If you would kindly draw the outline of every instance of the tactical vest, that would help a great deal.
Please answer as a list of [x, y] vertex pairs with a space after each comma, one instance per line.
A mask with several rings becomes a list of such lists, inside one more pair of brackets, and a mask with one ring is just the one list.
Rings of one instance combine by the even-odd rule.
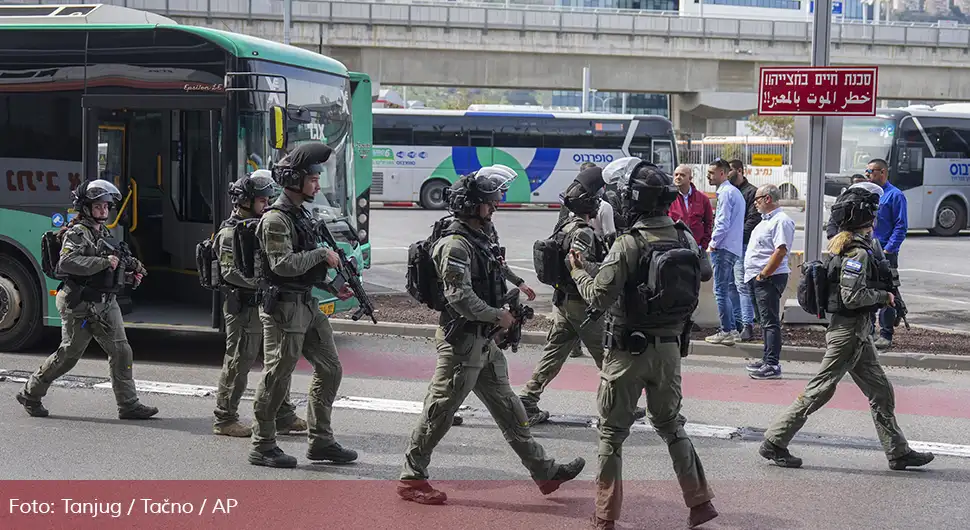
[[[680, 333], [686, 320], [690, 318], [698, 304], [701, 279], [701, 258], [693, 249], [689, 241], [686, 225], [679, 221], [670, 228], [645, 229], [638, 227], [631, 228], [629, 233], [638, 242], [640, 256], [635, 270], [622, 289], [617, 302], [609, 309], [613, 318], [631, 330], [653, 330], [660, 336], [659, 330], [668, 330], [675, 335]], [[672, 230], [676, 231], [674, 238], [655, 236]]]
[[[560, 290], [569, 295], [580, 296], [578, 288], [572, 279], [571, 275], [565, 265], [571, 245], [564, 245], [563, 252], [559, 259], [560, 266], [565, 270], [565, 276], [560, 284], [556, 286], [556, 290]], [[605, 256], [605, 250], [604, 246], [598, 237], [594, 233], [592, 254], [593, 256], [591, 261], [598, 264], [602, 262]], [[582, 219], [576, 218], [572, 227], [566, 231], [566, 241], [573, 241], [569, 236], [574, 232], [583, 228], [593, 228]]]
[[[482, 233], [469, 230], [465, 224], [454, 220], [442, 233], [442, 237], [453, 235], [460, 235], [472, 246], [471, 265], [470, 271], [472, 287], [475, 294], [491, 307], [500, 307], [500, 302], [507, 291], [506, 282], [499, 259], [497, 244], [486, 238]], [[451, 319], [447, 308], [442, 314], [442, 324]]]
[[[852, 309], [847, 308], [842, 300], [840, 287], [841, 281], [842, 255], [831, 256], [828, 262], [827, 277], [829, 287], [826, 308], [827, 312], [844, 316], [852, 317], [870, 313], [881, 306], [879, 304]], [[866, 288], [877, 290], [888, 290], [888, 284], [879, 280], [879, 272], [877, 260], [871, 247], [858, 240], [854, 240], [845, 247], [844, 252], [857, 248], [865, 249], [869, 256], [866, 274]]]
[[[119, 261], [118, 266], [113, 270], [109, 267], [90, 276], [80, 276], [68, 274], [64, 274], [64, 283], [73, 288], [71, 284], [100, 293], [109, 294], [122, 292], [124, 285], [124, 278], [125, 270], [123, 262]], [[79, 224], [75, 226], [82, 226], [86, 233], [93, 237], [93, 244], [85, 246], [83, 256], [97, 256], [97, 242], [103, 239], [116, 248], [119, 244], [114, 238], [102, 236], [99, 229], [95, 229], [85, 225]]]
[[[261, 220], [265, 220], [272, 210], [278, 211], [289, 218], [294, 227], [293, 252], [307, 252], [319, 248], [320, 241], [314, 230], [313, 221], [302, 207], [295, 207], [290, 210], [273, 205], [266, 209]], [[258, 254], [257, 266], [259, 270], [256, 275], [274, 286], [299, 285], [309, 288], [325, 279], [327, 270], [325, 262], [319, 264], [301, 275], [293, 277], [276, 275], [269, 266], [269, 262], [264, 249], [260, 248]]]

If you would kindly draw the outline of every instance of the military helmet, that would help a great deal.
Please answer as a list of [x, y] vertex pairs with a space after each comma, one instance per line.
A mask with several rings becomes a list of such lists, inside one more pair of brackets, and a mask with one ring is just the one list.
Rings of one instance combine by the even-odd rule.
[[244, 176], [231, 183], [229, 187], [229, 195], [234, 205], [241, 205], [249, 202], [253, 200], [257, 197], [271, 197], [277, 194], [276, 185], [269, 170], [261, 169], [249, 175]]
[[272, 174], [275, 181], [284, 188], [295, 187], [302, 189], [304, 177], [314, 174], [321, 174], [324, 168], [330, 160], [334, 150], [326, 144], [318, 142], [309, 142], [299, 146], [274, 165]]
[[594, 165], [583, 170], [579, 174], [566, 190], [560, 194], [560, 203], [570, 211], [578, 215], [594, 215], [598, 212], [605, 183], [602, 176], [603, 169]]
[[844, 230], [853, 230], [874, 225], [883, 189], [876, 184], [869, 182], [862, 182], [851, 186], [837, 198], [831, 209], [831, 218], [838, 228]]
[[460, 177], [451, 187], [444, 190], [443, 198], [447, 202], [449, 211], [460, 216], [476, 216], [478, 205], [501, 201], [505, 193], [518, 174], [509, 167], [502, 165], [493, 165]]
[[89, 206], [98, 201], [108, 201], [112, 207], [123, 199], [121, 193], [115, 185], [109, 181], [102, 179], [82, 182], [75, 191], [73, 197], [73, 206], [79, 212], [83, 212], [83, 207]]
[[608, 184], [616, 184], [621, 210], [625, 216], [632, 219], [641, 215], [658, 216], [665, 215], [669, 206], [677, 197], [679, 192], [672, 179], [659, 167], [652, 163], [637, 157], [625, 157], [612, 162], [603, 170], [603, 179]]

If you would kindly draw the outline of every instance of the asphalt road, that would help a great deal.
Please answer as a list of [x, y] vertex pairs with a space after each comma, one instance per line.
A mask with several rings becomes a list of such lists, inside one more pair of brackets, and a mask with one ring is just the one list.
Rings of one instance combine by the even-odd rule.
[[[583, 528], [593, 508], [592, 485], [596, 470], [596, 429], [575, 420], [595, 412], [596, 370], [589, 358], [570, 360], [541, 401], [560, 423], [537, 426], [533, 432], [550, 456], [563, 461], [582, 455], [589, 463], [577, 481], [543, 499], [475, 396], [468, 398], [465, 425], [451, 429], [434, 454], [430, 477], [451, 495], [449, 506], [423, 507], [398, 501], [392, 489], [435, 361], [431, 342], [423, 339], [338, 335], [344, 375], [332, 424], [339, 442], [360, 452], [359, 462], [348, 466], [310, 464], [304, 457], [306, 441], [302, 436], [283, 436], [279, 446], [300, 460], [298, 469], [272, 470], [247, 464], [248, 440], [212, 436], [211, 418], [222, 343], [219, 337], [132, 330], [130, 336], [136, 359], [134, 370], [143, 402], [160, 407], [158, 418], [141, 423], [117, 420], [111, 390], [92, 386], [105, 381], [107, 367], [99, 348], [93, 347], [61, 386], [54, 386], [44, 402], [53, 415], [42, 419], [28, 417], [14, 400], [21, 378], [39, 365], [58, 339], [54, 333], [34, 352], [0, 355], [5, 382], [0, 382], [0, 445], [4, 448], [0, 528], [128, 528], [135, 519], [61, 515], [45, 519], [10, 516], [8, 498], [54, 500], [68, 497], [90, 501], [156, 497], [199, 504], [203, 498], [234, 497], [239, 504], [233, 513], [196, 518], [192, 524], [176, 516], [153, 516], [139, 521], [138, 528], [263, 528], [267, 526], [357, 528]], [[922, 471], [892, 472], [873, 440], [873, 427], [866, 400], [847, 377], [830, 404], [812, 416], [791, 450], [807, 462], [802, 470], [783, 470], [757, 457], [758, 433], [799, 393], [816, 366], [785, 362], [785, 380], [754, 382], [743, 374], [739, 361], [689, 356], [684, 365], [684, 413], [722, 516], [703, 528], [777, 529], [782, 528], [970, 528], [970, 457], [940, 456]], [[887, 372], [896, 387], [898, 419], [911, 443], [963, 444], [970, 438], [970, 381], [965, 374], [889, 368]], [[635, 425], [623, 451], [626, 498], [620, 528], [684, 528], [686, 513], [664, 445], [646, 425]], [[510, 378], [516, 390], [525, 382], [541, 352], [525, 346], [516, 354], [509, 354]], [[47, 480], [267, 480], [263, 483], [116, 483], [103, 486], [53, 482], [16, 483]], [[302, 362], [292, 381], [293, 401], [302, 405], [311, 374]], [[149, 390], [149, 381], [178, 383], [191, 386]], [[244, 419], [252, 418], [249, 394], [240, 408]], [[745, 436], [723, 439], [727, 427], [737, 427]], [[951, 453], [968, 452], [966, 446], [938, 446]], [[250, 376], [250, 390], [259, 382], [258, 367]]]
[[[949, 238], [932, 237], [925, 232], [914, 231], [908, 236], [901, 249], [900, 259], [901, 291], [908, 304], [910, 323], [970, 331], [970, 270], [966, 265], [966, 255], [970, 248], [970, 238], [966, 235]], [[375, 209], [371, 218], [372, 268], [365, 274], [368, 282], [380, 292], [404, 292], [408, 244], [430, 235], [431, 224], [444, 213], [438, 211], [391, 209]], [[532, 286], [540, 296], [540, 303], [548, 303], [552, 294], [552, 288], [539, 283], [534, 276], [532, 248], [535, 241], [549, 236], [558, 216], [558, 211], [530, 210], [500, 210], [494, 218], [503, 245], [507, 247], [507, 258], [510, 266]], [[799, 227], [804, 226], [804, 213], [795, 208], [785, 208]], [[804, 250], [804, 230], [797, 230], [793, 250]]]

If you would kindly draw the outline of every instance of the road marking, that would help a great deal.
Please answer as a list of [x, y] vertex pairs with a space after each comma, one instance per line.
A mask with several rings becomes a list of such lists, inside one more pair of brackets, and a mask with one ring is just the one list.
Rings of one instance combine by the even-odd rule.
[[513, 265], [508, 265], [508, 267], [513, 269], [525, 271], [533, 273], [535, 273], [535, 270], [531, 268], [524, 267]]
[[409, 247], [371, 247], [372, 252], [373, 251], [384, 250], [409, 250]]
[[906, 293], [903, 298], [920, 298], [929, 300], [933, 300], [947, 303], [951, 303], [965, 305], [970, 305], [970, 302], [947, 298], [938, 297], [916, 294], [910, 293]]
[[966, 274], [953, 273], [937, 271], [921, 269], [915, 269], [907, 268], [905, 269], [896, 269], [900, 272], [914, 272], [930, 274], [944, 275], [957, 277], [964, 278], [970, 278], [970, 275]]
[[[352, 396], [339, 396], [332, 405], [337, 408], [418, 415], [423, 411], [423, 402]], [[687, 433], [691, 437], [753, 441], [761, 438], [761, 429], [688, 423], [684, 426]], [[135, 385], [138, 392], [196, 397], [211, 397], [218, 391], [215, 386], [136, 380]], [[935, 454], [965, 458], [970, 458], [970, 445], [964, 445], [935, 442], [908, 441], [913, 450], [930, 451]], [[111, 382], [100, 378], [68, 375], [55, 381], [52, 386], [78, 388], [111, 389]], [[599, 421], [598, 417], [578, 415], [552, 415], [548, 423], [596, 429]], [[858, 440], [854, 441], [835, 435], [809, 435], [812, 439], [812, 443], [831, 446], [858, 447]], [[460, 415], [471, 417], [489, 418], [488, 410], [472, 408], [463, 404]], [[13, 374], [26, 373], [19, 370], [0, 370], [6, 382], [23, 383], [28, 379]], [[631, 425], [631, 431], [653, 432], [653, 427], [647, 422], [640, 420]], [[241, 399], [251, 401], [255, 398], [252, 389], [248, 389]], [[882, 450], [875, 440], [867, 440], [876, 450]], [[292, 401], [304, 401], [303, 397]]]

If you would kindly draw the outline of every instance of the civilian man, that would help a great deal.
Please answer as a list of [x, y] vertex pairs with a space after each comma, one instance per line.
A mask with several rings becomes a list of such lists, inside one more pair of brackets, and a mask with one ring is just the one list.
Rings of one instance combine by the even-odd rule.
[[739, 293], [735, 284], [734, 266], [737, 261], [742, 258], [743, 238], [743, 228], [746, 206], [741, 192], [731, 184], [729, 177], [730, 166], [725, 160], [718, 158], [709, 165], [707, 176], [709, 184], [717, 188], [717, 199], [714, 223], [709, 250], [714, 273], [714, 290], [720, 322], [720, 330], [715, 334], [704, 338], [708, 342], [714, 344], [734, 345], [740, 338], [735, 308], [740, 307]]
[[[902, 191], [888, 181], [888, 163], [882, 159], [874, 159], [869, 162], [866, 173], [870, 181], [883, 188], [883, 194], [880, 200], [877, 216], [872, 236], [879, 241], [889, 262], [894, 269], [898, 269], [898, 253], [908, 231], [907, 201]], [[880, 327], [880, 337], [874, 342], [874, 346], [880, 350], [891, 349], [896, 315], [895, 308], [890, 305], [879, 310], [878, 318]]]

